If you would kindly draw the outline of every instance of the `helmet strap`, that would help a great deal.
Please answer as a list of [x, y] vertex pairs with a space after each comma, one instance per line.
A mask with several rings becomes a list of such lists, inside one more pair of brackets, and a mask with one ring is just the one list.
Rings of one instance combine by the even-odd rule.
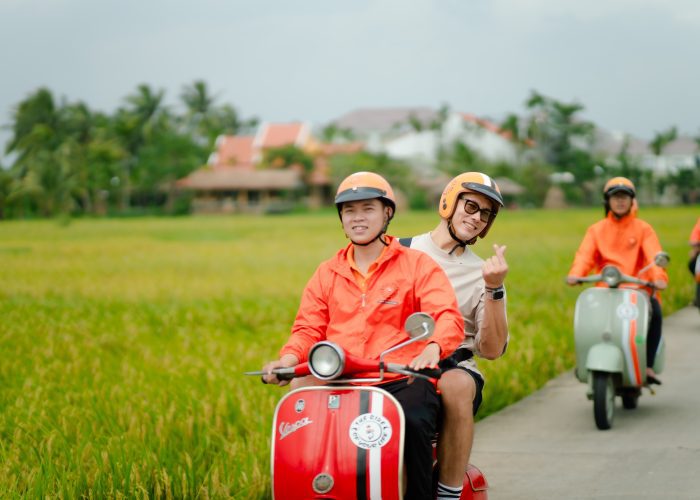
[[382, 239], [382, 235], [386, 233], [389, 223], [390, 218], [384, 225], [380, 232], [376, 235], [373, 239], [366, 243], [358, 243], [351, 239], [350, 240], [353, 245], [362, 246], [367, 246], [373, 243], [378, 240], [385, 246], [390, 246], [383, 237]]
[[353, 245], [360, 246], [368, 246], [375, 242], [373, 241], [379, 240], [384, 246], [388, 246], [389, 244], [381, 237], [384, 233], [384, 231], [382, 231], [374, 238], [370, 241], [365, 243], [360, 243], [353, 241], [355, 240], [350, 240]]
[[453, 240], [458, 243], [449, 251], [450, 256], [456, 249], [460, 247], [464, 249], [469, 243], [474, 241], [470, 240], [460, 240], [455, 233], [452, 224], [450, 217], [447, 222], [448, 231]]

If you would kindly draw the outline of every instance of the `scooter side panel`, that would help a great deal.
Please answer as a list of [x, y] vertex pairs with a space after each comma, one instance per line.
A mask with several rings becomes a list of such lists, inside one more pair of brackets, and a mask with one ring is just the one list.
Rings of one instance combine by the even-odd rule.
[[613, 289], [597, 287], [583, 290], [576, 303], [574, 319], [574, 328], [577, 363], [576, 374], [579, 381], [586, 382], [588, 378], [589, 349], [596, 344], [610, 344], [616, 346], [622, 350], [624, 362], [623, 377], [623, 386], [638, 386], [643, 383], [645, 376], [644, 367], [646, 367], [646, 338], [650, 311], [648, 301], [643, 291], [629, 288]]
[[662, 373], [665, 365], [665, 341], [662, 335], [657, 351], [654, 363], [653, 369], [655, 373], [660, 374]]
[[302, 499], [317, 498], [340, 499], [398, 499], [402, 498], [401, 485], [401, 472], [403, 464], [404, 415], [399, 403], [389, 394], [381, 389], [369, 387], [310, 387], [291, 391], [278, 403], [273, 422], [272, 447], [272, 467], [273, 497], [279, 499]]

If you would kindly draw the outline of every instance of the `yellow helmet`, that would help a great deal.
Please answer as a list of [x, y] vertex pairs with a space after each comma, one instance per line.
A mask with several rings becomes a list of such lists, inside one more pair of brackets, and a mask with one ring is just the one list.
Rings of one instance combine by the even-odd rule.
[[343, 202], [373, 199], [377, 198], [392, 208], [392, 213], [390, 218], [393, 217], [396, 207], [395, 197], [392, 189], [388, 182], [381, 176], [375, 173], [362, 171], [354, 173], [344, 179], [338, 187], [335, 199], [335, 203], [340, 213]]
[[614, 177], [607, 182], [604, 187], [603, 192], [606, 199], [612, 195], [618, 192], [624, 192], [632, 197], [636, 197], [636, 190], [633, 182], [627, 178], [623, 177]]

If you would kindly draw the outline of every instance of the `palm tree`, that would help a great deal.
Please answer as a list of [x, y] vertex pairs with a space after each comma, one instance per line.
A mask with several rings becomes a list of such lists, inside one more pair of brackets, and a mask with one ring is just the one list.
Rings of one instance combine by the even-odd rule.
[[668, 144], [676, 140], [677, 136], [677, 128], [675, 126], [668, 128], [668, 130], [660, 132], [656, 132], [653, 140], [649, 144], [649, 149], [653, 152], [655, 156], [659, 157]]
[[258, 124], [257, 118], [242, 120], [234, 107], [228, 104], [217, 106], [216, 102], [217, 98], [211, 94], [205, 81], [198, 80], [184, 88], [180, 96], [187, 110], [185, 121], [185, 131], [194, 137], [195, 142], [208, 150], [212, 149], [218, 136], [223, 135], [234, 135], [253, 128]]
[[154, 91], [147, 84], [140, 84], [135, 93], [126, 97], [127, 108], [122, 108], [118, 110], [115, 123], [115, 132], [120, 139], [127, 154], [123, 165], [121, 209], [125, 211], [130, 207], [131, 188], [131, 174], [138, 164], [140, 151], [149, 138], [156, 130], [158, 126], [168, 119], [163, 115], [165, 111], [163, 107], [164, 90]]
[[516, 153], [516, 163], [520, 164], [525, 150], [528, 143], [532, 143], [525, 133], [521, 125], [521, 121], [519, 116], [510, 112], [500, 126], [500, 129], [508, 134], [510, 142], [514, 145]]
[[197, 80], [189, 86], [185, 86], [182, 91], [180, 97], [186, 108], [185, 125], [185, 131], [193, 136], [195, 142], [203, 146], [210, 147], [209, 129], [212, 112], [214, 107], [215, 98], [210, 95], [206, 82]]
[[26, 157], [34, 152], [45, 149], [54, 149], [58, 143], [57, 124], [59, 119], [52, 93], [47, 88], [40, 88], [17, 106], [13, 112], [12, 136], [6, 148], [6, 153], [17, 153], [18, 157], [16, 163], [22, 163]]
[[212, 108], [215, 101], [214, 97], [210, 95], [206, 82], [198, 79], [189, 86], [184, 87], [180, 97], [187, 108], [188, 114], [193, 115], [207, 116]]
[[57, 151], [61, 144], [63, 132], [60, 124], [61, 116], [52, 94], [47, 88], [40, 88], [17, 106], [13, 113], [12, 137], [6, 149], [7, 153], [16, 153], [17, 157], [11, 169], [11, 173], [15, 179], [12, 190], [8, 193], [7, 201], [11, 203], [24, 203], [30, 210], [35, 208], [45, 215], [51, 215], [55, 208], [64, 205], [63, 200], [59, 201], [56, 197], [64, 198], [57, 188], [62, 173], [57, 162]]

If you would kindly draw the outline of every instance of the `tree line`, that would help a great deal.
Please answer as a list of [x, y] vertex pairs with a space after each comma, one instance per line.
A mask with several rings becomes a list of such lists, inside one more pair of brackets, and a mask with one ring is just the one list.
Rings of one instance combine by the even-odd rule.
[[[682, 203], [700, 202], [700, 135], [694, 139], [696, 148], [694, 168], [680, 169], [667, 175], [659, 175], [640, 162], [640, 158], [629, 151], [631, 137], [625, 137], [618, 151], [612, 156], [596, 151], [596, 124], [581, 117], [585, 107], [578, 102], [566, 103], [532, 90], [524, 104], [524, 111], [518, 114], [510, 113], [499, 126], [500, 130], [508, 135], [516, 151], [516, 162], [489, 162], [460, 140], [447, 144], [442, 143], [438, 152], [437, 169], [452, 175], [468, 170], [479, 170], [496, 177], [508, 177], [524, 187], [525, 191], [513, 201], [526, 206], [541, 207], [550, 188], [555, 182], [559, 185], [568, 203], [576, 205], [592, 205], [600, 203], [600, 190], [607, 179], [619, 175], [631, 178], [638, 186], [643, 186], [650, 201], [657, 201], [667, 187], [673, 186]], [[649, 153], [658, 158], [664, 153], [667, 146], [678, 138], [676, 126], [656, 133], [649, 145]], [[440, 133], [449, 113], [448, 105], [442, 105], [436, 118], [426, 124], [414, 119], [410, 123], [415, 130], [430, 129]]]
[[232, 105], [218, 103], [204, 81], [196, 81], [184, 87], [179, 97], [184, 111], [178, 112], [164, 104], [165, 92], [143, 84], [124, 99], [124, 103], [112, 115], [92, 110], [83, 102], [58, 101], [49, 89], [40, 88], [17, 105], [12, 114], [11, 136], [5, 151], [13, 159], [9, 168], [0, 168], [0, 217], [52, 216], [58, 214], [93, 214], [98, 215], [128, 213], [153, 207], [166, 207], [169, 212], [177, 211], [174, 182], [204, 164], [220, 134], [236, 134], [250, 130], [257, 125], [257, 118], [243, 119]]
[[[181, 112], [164, 104], [165, 92], [143, 84], [125, 98], [122, 104], [112, 115], [92, 110], [83, 102], [58, 101], [49, 89], [40, 88], [18, 104], [12, 113], [11, 136], [5, 151], [13, 158], [8, 168], [0, 168], [0, 218], [47, 216], [63, 214], [110, 215], [141, 213], [186, 213], [189, 208], [187, 197], [177, 193], [174, 182], [206, 163], [206, 159], [214, 151], [216, 138], [222, 134], [251, 133], [258, 124], [257, 118], [242, 118], [232, 105], [218, 102], [202, 80], [183, 87], [180, 96]], [[565, 173], [570, 181], [560, 184], [567, 201], [576, 204], [598, 203], [600, 183], [613, 175], [624, 175], [658, 195], [669, 185], [674, 185], [684, 202], [695, 202], [700, 194], [700, 165], [659, 178], [628, 152], [628, 142], [624, 143], [615, 158], [596, 157], [593, 147], [595, 124], [580, 118], [584, 106], [578, 103], [565, 103], [533, 91], [525, 102], [524, 114], [510, 113], [500, 126], [514, 144], [518, 159], [513, 163], [487, 161], [465, 143], [438, 141], [436, 168], [450, 176], [466, 170], [481, 170], [495, 177], [507, 176], [526, 188], [513, 202], [527, 206], [541, 206], [556, 174]], [[361, 153], [332, 158], [331, 175], [336, 182], [352, 170], [364, 169], [383, 173], [407, 195], [410, 205], [418, 209], [430, 203], [409, 165], [381, 154]], [[314, 159], [292, 145], [265, 152], [261, 168], [285, 168], [300, 163], [308, 174]], [[450, 112], [444, 104], [429, 123], [424, 123], [412, 116], [405, 125], [416, 130], [431, 129], [440, 135]], [[657, 134], [649, 144], [651, 153], [660, 156], [667, 145], [677, 138], [677, 130], [672, 127]], [[319, 134], [327, 142], [353, 140], [353, 131], [340, 129], [331, 122]]]

